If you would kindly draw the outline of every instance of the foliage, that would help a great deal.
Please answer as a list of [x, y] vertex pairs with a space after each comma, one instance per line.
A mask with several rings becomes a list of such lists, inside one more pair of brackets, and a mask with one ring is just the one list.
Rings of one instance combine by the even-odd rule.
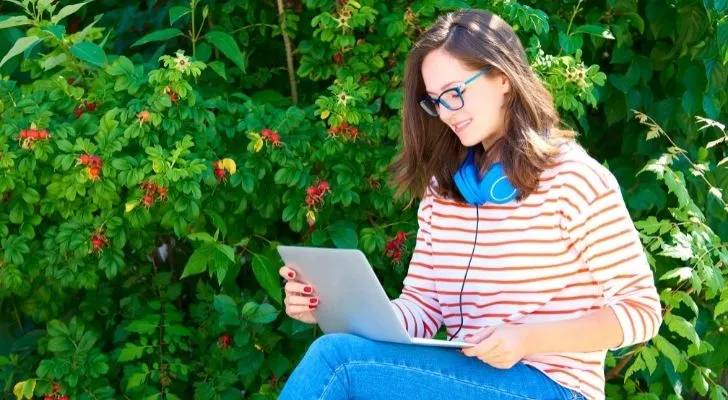
[[[0, 47], [7, 53], [0, 62], [0, 296], [0, 382], [6, 398], [51, 395], [55, 398], [273, 398], [317, 331], [283, 315], [277, 243], [298, 243], [363, 249], [391, 297], [398, 295], [418, 223], [409, 196], [395, 200], [385, 171], [399, 147], [402, 64], [418, 33], [444, 11], [473, 6], [493, 10], [516, 27], [535, 71], [549, 87], [565, 122], [583, 132], [581, 142], [617, 174], [655, 271], [665, 311], [665, 324], [656, 340], [608, 355], [607, 363], [609, 398], [683, 398], [695, 393], [715, 399], [725, 398], [728, 298], [724, 277], [728, 260], [725, 192], [728, 188], [725, 119], [728, 67], [728, 3], [721, 1], [678, 1], [670, 8], [655, 0], [640, 4], [625, 0], [609, 0], [606, 4], [436, 0], [396, 1], [287, 1], [282, 17], [275, 3], [240, 0], [129, 4], [110, 0], [83, 1], [11, 0], [0, 5]], [[290, 54], [297, 82], [290, 83], [286, 42], [294, 46]]]

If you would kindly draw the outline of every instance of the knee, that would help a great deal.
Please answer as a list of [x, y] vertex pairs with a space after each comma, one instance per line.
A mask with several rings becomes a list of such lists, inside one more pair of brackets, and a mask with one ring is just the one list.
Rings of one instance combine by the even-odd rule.
[[314, 341], [306, 352], [306, 356], [325, 362], [333, 369], [351, 359], [352, 355], [356, 353], [355, 349], [361, 347], [361, 343], [367, 340], [352, 334], [340, 333], [334, 333], [321, 336]]

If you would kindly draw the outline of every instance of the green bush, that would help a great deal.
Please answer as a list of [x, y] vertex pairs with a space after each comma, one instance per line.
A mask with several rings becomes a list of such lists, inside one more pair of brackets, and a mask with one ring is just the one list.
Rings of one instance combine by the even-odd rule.
[[659, 281], [665, 321], [659, 336], [649, 343], [610, 353], [606, 362], [609, 398], [726, 398], [728, 290], [724, 281], [728, 260], [725, 192], [728, 188], [725, 121], [728, 98], [728, 5], [723, 1], [636, 2], [611, 0], [605, 4], [460, 1], [293, 0], [283, 3], [242, 0], [126, 3], [106, 0], [79, 3], [45, 0], [10, 0], [0, 5], [0, 75], [0, 375], [4, 398], [69, 397], [73, 399], [139, 398], [273, 399], [317, 330], [283, 315], [277, 243], [296, 243], [363, 249], [391, 297], [399, 295], [417, 226], [412, 193], [396, 200], [386, 170], [399, 148], [402, 65], [418, 33], [443, 11], [472, 6], [493, 10], [513, 24], [525, 45], [534, 69], [549, 87], [566, 123], [583, 132], [580, 141], [617, 175]]

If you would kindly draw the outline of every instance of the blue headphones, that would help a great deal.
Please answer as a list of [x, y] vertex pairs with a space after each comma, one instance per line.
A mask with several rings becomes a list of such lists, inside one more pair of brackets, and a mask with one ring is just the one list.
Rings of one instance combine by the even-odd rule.
[[459, 191], [467, 202], [474, 206], [480, 206], [487, 202], [497, 204], [504, 204], [514, 199], [518, 194], [518, 190], [511, 184], [500, 163], [496, 163], [487, 171], [482, 180], [478, 179], [478, 167], [474, 162], [475, 148], [470, 148], [466, 159], [453, 176], [456, 185]]

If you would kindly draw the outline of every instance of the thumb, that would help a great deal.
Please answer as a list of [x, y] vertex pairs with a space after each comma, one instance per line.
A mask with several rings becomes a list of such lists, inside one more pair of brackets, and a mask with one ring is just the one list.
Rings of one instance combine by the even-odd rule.
[[464, 341], [470, 343], [478, 343], [490, 336], [493, 333], [494, 329], [493, 327], [486, 327], [475, 333], [475, 334], [465, 338]]

